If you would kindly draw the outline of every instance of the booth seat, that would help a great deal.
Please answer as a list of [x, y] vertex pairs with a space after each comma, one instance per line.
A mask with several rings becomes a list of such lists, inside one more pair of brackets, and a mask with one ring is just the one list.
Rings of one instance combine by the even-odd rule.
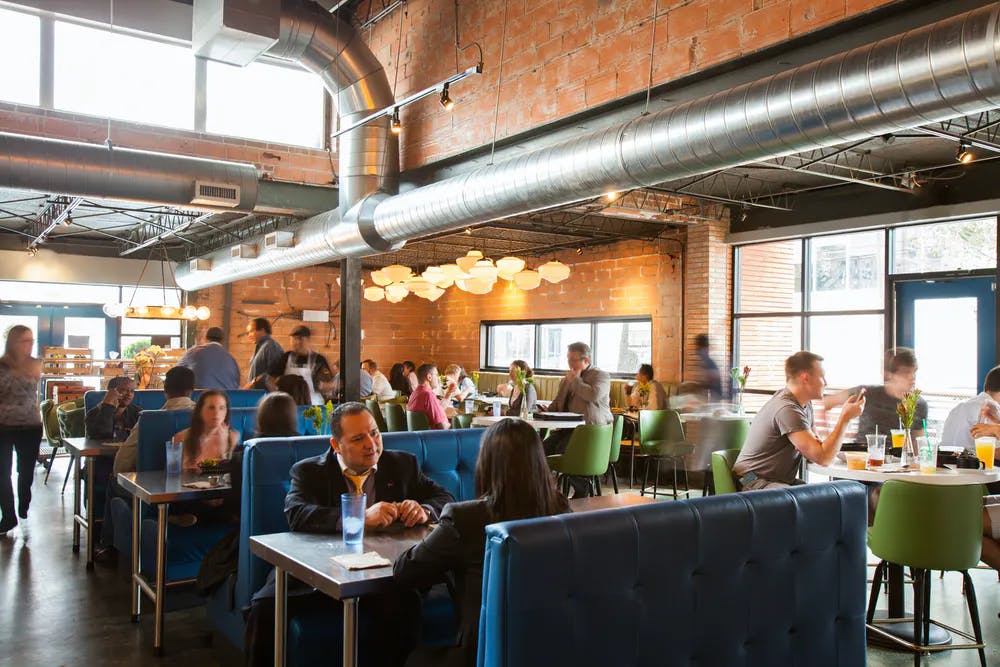
[[[248, 441], [244, 455], [238, 571], [235, 577], [215, 590], [208, 600], [209, 617], [215, 628], [235, 646], [242, 649], [244, 629], [242, 609], [249, 604], [252, 594], [263, 585], [272, 566], [250, 554], [249, 539], [254, 535], [289, 531], [284, 514], [284, 501], [290, 486], [290, 469], [297, 461], [324, 453], [330, 447], [328, 435], [296, 438], [267, 438]], [[474, 471], [483, 429], [458, 429], [457, 430], [385, 433], [382, 440], [385, 449], [406, 451], [415, 455], [422, 471], [447, 489], [458, 501], [475, 498]], [[340, 633], [330, 631], [331, 619], [317, 617], [296, 619], [289, 623], [288, 635], [289, 665], [319, 664], [328, 661], [330, 654], [338, 654]], [[424, 602], [425, 641], [446, 641], [452, 638], [455, 630], [453, 609], [442, 590], [433, 599]], [[306, 640], [313, 637], [323, 638], [321, 642]]]
[[[133, 403], [144, 410], [161, 410], [166, 400], [165, 393], [161, 390], [138, 390], [134, 392]], [[258, 389], [246, 390], [227, 390], [232, 408], [246, 408], [255, 407], [266, 392]], [[100, 403], [106, 394], [105, 390], [87, 392], [84, 396], [84, 407], [88, 411]], [[196, 402], [201, 390], [196, 390], [191, 397]]]
[[[535, 375], [533, 377], [539, 400], [550, 400], [554, 399], [563, 376], [551, 376]], [[482, 371], [480, 375], [479, 388], [485, 392], [495, 392], [498, 385], [503, 384], [509, 381], [508, 373]], [[624, 386], [632, 380], [612, 379], [610, 390], [610, 402], [612, 407], [625, 407], [626, 404]], [[661, 382], [668, 396], [676, 395], [676, 386], [671, 383]]]
[[866, 547], [866, 496], [863, 485], [847, 481], [648, 505], [495, 524], [487, 527], [478, 659], [478, 667], [548, 667], [552, 665], [740, 665], [746, 667], [782, 665], [865, 665]]

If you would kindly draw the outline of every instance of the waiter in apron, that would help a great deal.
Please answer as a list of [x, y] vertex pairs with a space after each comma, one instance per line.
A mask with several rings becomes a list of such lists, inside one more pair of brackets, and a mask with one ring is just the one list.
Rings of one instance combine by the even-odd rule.
[[311, 331], [307, 326], [299, 325], [291, 333], [291, 345], [289, 350], [276, 360], [269, 370], [269, 374], [275, 378], [285, 375], [298, 375], [304, 378], [310, 392], [312, 405], [325, 405], [325, 400], [322, 393], [324, 389], [328, 392], [332, 386], [334, 376], [325, 357], [311, 349]]

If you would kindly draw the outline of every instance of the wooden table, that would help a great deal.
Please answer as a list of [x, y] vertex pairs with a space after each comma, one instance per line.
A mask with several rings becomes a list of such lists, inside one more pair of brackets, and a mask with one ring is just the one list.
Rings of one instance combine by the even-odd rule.
[[[132, 497], [132, 576], [131, 617], [133, 622], [138, 622], [140, 613], [140, 601], [143, 593], [154, 602], [154, 654], [163, 655], [163, 608], [165, 583], [166, 538], [168, 509], [171, 502], [186, 500], [208, 500], [222, 497], [231, 487], [225, 484], [206, 489], [199, 489], [182, 486], [187, 483], [207, 480], [207, 476], [192, 472], [185, 472], [178, 476], [167, 476], [166, 472], [162, 470], [137, 473], [119, 473], [118, 482]], [[157, 531], [155, 577], [152, 585], [140, 572], [141, 527], [141, 502], [157, 507]], [[171, 581], [170, 586], [191, 583], [194, 579]]]
[[[806, 467], [809, 473], [840, 479], [849, 479], [864, 482], [882, 483], [892, 480], [921, 484], [949, 486], [986, 484], [1000, 480], [1000, 468], [988, 471], [947, 467], [932, 474], [921, 474], [919, 470], [903, 472], [898, 470], [898, 464], [887, 463], [882, 470], [849, 470], [845, 464], [839, 461], [825, 467], [811, 463]], [[910, 616], [905, 609], [903, 565], [888, 562], [886, 582], [888, 593], [888, 608], [883, 618], [900, 619]], [[911, 643], [915, 642], [912, 622], [880, 623], [878, 629]], [[946, 645], [952, 641], [949, 631], [935, 625], [930, 625], [929, 646]]]
[[[546, 429], [552, 430], [569, 429], [574, 429], [578, 426], [584, 425], [585, 421], [554, 421], [535, 419], [530, 419], [526, 421], [537, 430]], [[511, 416], [476, 416], [472, 422], [472, 426], [483, 427], [488, 427], [504, 419], [512, 419], [517, 417]]]
[[[275, 566], [275, 666], [281, 667], [285, 664], [287, 617], [287, 577], [291, 576], [343, 603], [343, 649], [342, 664], [346, 667], [358, 666], [357, 635], [358, 604], [360, 597], [387, 591], [392, 587], [392, 570], [390, 566], [361, 570], [348, 570], [331, 560], [334, 555], [374, 551], [393, 562], [407, 549], [421, 540], [432, 530], [428, 525], [385, 532], [366, 531], [362, 548], [344, 545], [340, 534], [317, 534], [289, 532], [250, 537], [250, 552]], [[572, 512], [583, 512], [648, 504], [656, 500], [634, 494], [612, 494], [568, 501]]]
[[[73, 473], [74, 488], [73, 503], [73, 528], [72, 551], [77, 554], [80, 549], [80, 532], [81, 526], [86, 532], [86, 570], [93, 570], [95, 542], [94, 535], [94, 490], [95, 482], [94, 461], [86, 461], [87, 488], [86, 493], [86, 514], [84, 514], [81, 499], [81, 466], [85, 464], [84, 459], [95, 459], [101, 457], [114, 457], [118, 450], [117, 446], [105, 444], [99, 439], [80, 437], [62, 438], [71, 455], [74, 466]], [[102, 520], [110, 520], [109, 516]]]

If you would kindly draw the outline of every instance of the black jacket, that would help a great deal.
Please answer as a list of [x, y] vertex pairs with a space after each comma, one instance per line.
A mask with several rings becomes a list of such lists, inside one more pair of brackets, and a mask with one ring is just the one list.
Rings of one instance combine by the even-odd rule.
[[[340, 496], [349, 491], [335, 452], [331, 449], [323, 455], [302, 460], [292, 467], [290, 489], [285, 500], [285, 515], [291, 530], [299, 532], [333, 533], [341, 530]], [[455, 500], [449, 492], [418, 470], [417, 458], [406, 452], [383, 450], [374, 475], [375, 491], [373, 502], [400, 502], [407, 499], [415, 500], [429, 511], [432, 521], [437, 519], [446, 504]]]
[[125, 407], [119, 427], [116, 433], [115, 415], [116, 407], [102, 402], [87, 412], [85, 419], [86, 434], [88, 438], [107, 439], [118, 439], [123, 442], [127, 437], [130, 430], [135, 427], [142, 409], [136, 405], [131, 403]]

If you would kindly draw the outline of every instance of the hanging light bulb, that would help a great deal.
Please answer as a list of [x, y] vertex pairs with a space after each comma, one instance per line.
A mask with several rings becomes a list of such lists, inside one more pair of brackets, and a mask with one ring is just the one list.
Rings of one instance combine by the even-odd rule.
[[385, 290], [380, 286], [373, 286], [365, 289], [363, 295], [365, 299], [374, 302], [375, 302], [385, 299]]
[[526, 269], [517, 273], [513, 277], [513, 281], [521, 290], [532, 290], [538, 287], [541, 281], [541, 277], [538, 271]]
[[558, 283], [564, 281], [570, 274], [570, 268], [557, 260], [554, 260], [542, 265], [537, 269], [542, 278], [552, 283]]
[[401, 133], [401, 124], [399, 114], [399, 110], [397, 106], [393, 111], [391, 118], [391, 122], [390, 129], [392, 133], [397, 135]]
[[392, 281], [384, 275], [383, 271], [379, 270], [375, 270], [370, 273], [371, 280], [377, 285], [383, 287], [387, 285]]
[[399, 283], [409, 278], [413, 272], [409, 267], [403, 265], [395, 264], [383, 268], [381, 271], [382, 276], [393, 283]]
[[523, 270], [527, 263], [522, 259], [511, 256], [506, 256], [495, 262], [499, 277], [508, 280], [512, 280], [515, 274]]
[[163, 305], [160, 310], [161, 315], [166, 317], [170, 317], [174, 315], [177, 309], [175, 307], [168, 305]]
[[463, 272], [468, 273], [472, 267], [479, 260], [483, 258], [483, 253], [477, 250], [470, 250], [466, 255], [457, 259], [456, 264], [460, 267]]
[[148, 307], [144, 305], [141, 305], [133, 309], [135, 314], [139, 316], [144, 316], [148, 314]]
[[126, 308], [124, 304], [117, 302], [109, 303], [104, 305], [102, 310], [108, 317], [115, 318], [122, 317], [125, 313]]
[[197, 308], [191, 305], [188, 305], [183, 308], [181, 312], [181, 316], [185, 319], [189, 320], [193, 320], [197, 318]]
[[497, 281], [498, 271], [491, 259], [484, 258], [479, 260], [469, 269], [469, 273], [475, 278], [491, 284], [491, 285]]
[[202, 306], [197, 308], [196, 312], [196, 316], [198, 320], [204, 321], [209, 319], [211, 314], [210, 309], [206, 306]]
[[386, 298], [394, 303], [400, 301], [409, 294], [409, 290], [405, 285], [398, 283], [394, 283], [385, 287]]

